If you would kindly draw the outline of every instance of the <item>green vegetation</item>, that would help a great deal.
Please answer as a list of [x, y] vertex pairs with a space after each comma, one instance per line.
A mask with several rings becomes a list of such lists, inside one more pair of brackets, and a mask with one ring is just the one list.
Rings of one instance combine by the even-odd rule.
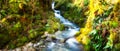
[[80, 43], [84, 44], [85, 51], [92, 51], [90, 50], [95, 51], [119, 51], [120, 49], [117, 47], [120, 47], [118, 44], [120, 43], [119, 38], [120, 36], [119, 35], [120, 33], [118, 29], [120, 29], [119, 27], [120, 27], [119, 23], [120, 19], [119, 20], [120, 14], [118, 13], [120, 13], [119, 9], [120, 7], [118, 6], [120, 3], [120, 1], [119, 0], [115, 0], [114, 2], [111, 0], [110, 1], [104, 0], [100, 0], [92, 1], [94, 0], [89, 0], [89, 5], [88, 3], [89, 9], [86, 13], [87, 13], [87, 18], [88, 16], [86, 24], [84, 28], [81, 28], [79, 36], [76, 36], [76, 38]]
[[28, 42], [36, 40], [37, 38], [41, 38], [39, 37], [45, 34], [43, 33], [46, 32], [46, 31], [50, 33], [53, 33], [59, 29], [58, 25], [59, 27], [61, 24], [60, 25], [59, 20], [57, 20], [54, 16], [53, 12], [50, 7], [51, 1], [44, 0], [46, 1], [38, 0], [0, 0], [0, 6], [1, 4], [0, 9], [0, 49], [4, 48], [8, 48], [9, 49], [18, 47], [23, 45], [27, 43]]
[[[77, 33], [76, 36], [77, 41], [84, 45], [84, 50], [87, 51], [120, 51], [120, 23], [119, 25], [120, 19], [120, 0], [82, 0], [55, 0], [55, 9], [59, 9], [60, 10], [62, 15], [67, 19], [73, 22], [81, 27], [80, 32]], [[66, 27], [62, 24], [60, 24], [60, 21], [54, 17], [54, 14], [52, 8], [51, 10], [51, 6], [52, 0], [14, 0], [0, 0], [0, 49], [6, 48], [9, 49], [13, 49], [20, 46], [24, 45], [27, 43], [32, 41], [33, 43], [36, 39], [43, 40], [45, 39], [41, 37], [43, 36], [45, 32], [48, 32], [49, 34], [53, 34], [58, 30], [64, 30], [65, 28]]]
[[[69, 0], [64, 0], [66, 1], [60, 0], [55, 0], [56, 2], [55, 9], [57, 9], [61, 10], [63, 16], [67, 19], [75, 23], [81, 27], [83, 27], [85, 23], [87, 17], [86, 17], [84, 13], [85, 13], [86, 10], [87, 12], [87, 6], [86, 5], [88, 4], [88, 1], [87, 0], [84, 1], [87, 1], [87, 2], [85, 2], [85, 3], [82, 7], [78, 6], [78, 5], [75, 1]], [[83, 6], [84, 6], [84, 7], [83, 8]]]

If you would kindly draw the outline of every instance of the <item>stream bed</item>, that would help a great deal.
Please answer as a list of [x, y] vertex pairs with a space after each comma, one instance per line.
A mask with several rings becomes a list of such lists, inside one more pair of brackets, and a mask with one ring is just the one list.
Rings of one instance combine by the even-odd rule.
[[60, 10], [56, 10], [54, 9], [55, 3], [54, 1], [52, 4], [52, 8], [54, 12], [55, 17], [59, 19], [62, 25], [63, 24], [64, 24], [66, 28], [64, 31], [57, 31], [55, 34], [55, 36], [56, 40], [54, 41], [50, 41], [47, 45], [47, 51], [82, 51], [81, 47], [82, 45], [78, 43], [74, 36], [79, 30], [80, 28], [75, 24], [64, 18], [61, 14]]
[[[54, 33], [55, 34], [50, 34], [46, 32], [45, 31], [45, 36], [46, 36], [48, 37], [44, 40], [41, 40], [36, 43], [34, 43], [30, 42], [25, 45], [24, 46], [13, 49], [8, 50], [11, 51], [83, 51], [83, 47], [82, 44], [79, 43], [75, 38], [76, 37], [74, 37], [77, 32], [79, 32], [80, 28], [80, 27], [75, 24], [76, 23], [71, 22], [63, 17], [61, 14], [61, 11], [59, 10], [55, 10], [54, 5], [55, 7], [55, 2], [52, 2], [51, 6], [53, 11], [54, 11], [54, 14], [56, 18], [60, 20], [61, 21], [59, 22], [65, 26], [65, 30], [61, 31], [59, 30]], [[1, 51], [7, 51], [7, 49], [2, 49], [4, 50], [0, 50]], [[54, 39], [52, 39], [52, 36], [54, 36]]]

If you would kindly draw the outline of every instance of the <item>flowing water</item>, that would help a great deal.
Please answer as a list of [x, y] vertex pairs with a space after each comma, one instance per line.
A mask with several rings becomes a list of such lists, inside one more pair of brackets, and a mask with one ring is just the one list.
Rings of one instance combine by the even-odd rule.
[[[53, 36], [55, 36], [55, 39], [51, 39], [51, 36], [53, 35], [46, 33], [44, 33], [48, 36], [47, 37], [45, 41], [43, 40], [44, 41], [40, 40], [39, 42], [35, 43], [33, 43], [31, 42], [22, 47], [19, 47], [15, 49], [11, 49], [10, 51], [22, 51], [20, 50], [25, 51], [83, 51], [83, 47], [82, 49], [83, 46], [77, 42], [77, 41], [74, 36], [75, 36], [76, 33], [80, 31], [79, 30], [80, 28], [76, 25], [63, 17], [61, 14], [60, 10], [55, 10], [54, 8], [55, 2], [52, 3], [52, 8], [54, 12], [55, 17], [59, 19], [60, 19], [61, 24], [64, 24], [66, 27], [64, 31], [61, 31], [59, 30], [56, 32], [55, 33]], [[42, 47], [41, 44], [44, 44]], [[47, 40], [49, 41], [46, 41]]]
[[[54, 1], [52, 4], [52, 8], [54, 12], [55, 17], [59, 19], [60, 19], [61, 24], [64, 24], [67, 28], [68, 26], [67, 30], [61, 31], [57, 31], [55, 34], [55, 36], [57, 40], [56, 41], [52, 41], [48, 43], [47, 47], [47, 51], [82, 51], [80, 46], [82, 45], [78, 43], [74, 36], [79, 30], [80, 28], [73, 23], [64, 18], [61, 14], [60, 10], [56, 10], [54, 9], [55, 3]], [[60, 42], [63, 41], [65, 42]]]

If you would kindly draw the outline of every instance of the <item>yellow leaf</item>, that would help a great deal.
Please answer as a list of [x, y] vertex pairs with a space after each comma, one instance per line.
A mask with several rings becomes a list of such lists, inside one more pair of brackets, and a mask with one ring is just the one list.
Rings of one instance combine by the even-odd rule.
[[24, 8], [23, 7], [22, 3], [20, 3], [19, 6], [20, 9]]
[[4, 18], [0, 21], [3, 22], [7, 21], [6, 20], [6, 18]]

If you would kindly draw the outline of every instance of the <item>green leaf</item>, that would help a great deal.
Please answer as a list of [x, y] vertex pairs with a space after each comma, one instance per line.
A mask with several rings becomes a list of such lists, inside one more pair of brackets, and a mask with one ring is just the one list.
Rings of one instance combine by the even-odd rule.
[[113, 21], [112, 24], [113, 27], [117, 27], [118, 26], [118, 22]]
[[9, 4], [10, 3], [14, 2], [14, 0], [9, 0]]
[[97, 34], [98, 31], [95, 29], [91, 31], [90, 34], [94, 35]]
[[14, 26], [14, 28], [18, 28], [22, 26], [21, 25], [20, 22], [17, 22]]
[[84, 4], [86, 7], [89, 3], [89, 0], [84, 0]]

